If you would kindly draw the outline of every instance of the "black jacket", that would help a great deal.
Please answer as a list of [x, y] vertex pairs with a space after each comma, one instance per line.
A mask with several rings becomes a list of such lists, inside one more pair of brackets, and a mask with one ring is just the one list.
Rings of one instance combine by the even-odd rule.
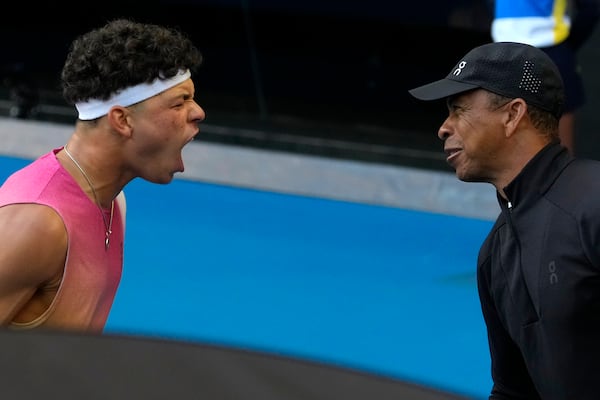
[[498, 196], [502, 211], [480, 250], [478, 261], [478, 286], [483, 314], [487, 326], [492, 366], [493, 387], [490, 399], [600, 399], [600, 162], [589, 160], [574, 160], [560, 144], [550, 144], [531, 160], [518, 177], [505, 188], [509, 202]]

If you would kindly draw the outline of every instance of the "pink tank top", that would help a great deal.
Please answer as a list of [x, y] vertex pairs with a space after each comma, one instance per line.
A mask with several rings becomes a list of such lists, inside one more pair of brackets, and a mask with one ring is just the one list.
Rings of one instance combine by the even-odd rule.
[[12, 323], [11, 327], [21, 329], [40, 327], [55, 329], [68, 329], [93, 332], [102, 332], [107, 319], [121, 278], [123, 259], [123, 223], [119, 205], [115, 202], [112, 230], [109, 249], [105, 250], [105, 224], [97, 205], [86, 195], [67, 171], [61, 166], [55, 155], [61, 147], [44, 155], [10, 176], [0, 188], [0, 207], [8, 204], [23, 203], [32, 203], [46, 205], [54, 209], [62, 218], [68, 234], [68, 252], [62, 281], [53, 302], [43, 315], [27, 323]]

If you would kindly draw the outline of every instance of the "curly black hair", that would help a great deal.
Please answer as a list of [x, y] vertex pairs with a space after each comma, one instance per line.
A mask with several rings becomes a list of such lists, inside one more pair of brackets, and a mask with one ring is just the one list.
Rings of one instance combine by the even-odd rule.
[[158, 78], [171, 78], [181, 69], [197, 70], [202, 61], [202, 56], [189, 37], [176, 29], [152, 24], [141, 23], [126, 19], [116, 19], [99, 28], [79, 36], [71, 44], [61, 75], [63, 97], [70, 105], [91, 99], [106, 100], [123, 89], [142, 83], [149, 83]]

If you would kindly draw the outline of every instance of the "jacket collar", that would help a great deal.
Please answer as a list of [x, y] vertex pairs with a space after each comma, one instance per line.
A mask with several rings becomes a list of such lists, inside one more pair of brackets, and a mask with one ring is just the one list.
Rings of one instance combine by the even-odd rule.
[[556, 142], [552, 142], [539, 151], [525, 166], [515, 179], [504, 188], [504, 192], [514, 208], [529, 201], [534, 201], [544, 194], [551, 186], [563, 170], [573, 159], [565, 147]]

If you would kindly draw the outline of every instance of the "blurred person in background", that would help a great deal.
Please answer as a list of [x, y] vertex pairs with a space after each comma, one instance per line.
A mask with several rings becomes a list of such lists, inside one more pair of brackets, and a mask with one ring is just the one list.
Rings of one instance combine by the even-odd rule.
[[565, 86], [566, 100], [559, 126], [559, 134], [562, 143], [574, 154], [576, 150], [576, 113], [585, 103], [585, 90], [582, 78], [582, 70], [577, 57], [579, 51], [593, 33], [600, 17], [600, 0], [492, 0], [493, 16], [491, 27], [491, 39], [496, 42], [518, 42], [528, 44], [544, 50], [553, 60], [559, 69]]

